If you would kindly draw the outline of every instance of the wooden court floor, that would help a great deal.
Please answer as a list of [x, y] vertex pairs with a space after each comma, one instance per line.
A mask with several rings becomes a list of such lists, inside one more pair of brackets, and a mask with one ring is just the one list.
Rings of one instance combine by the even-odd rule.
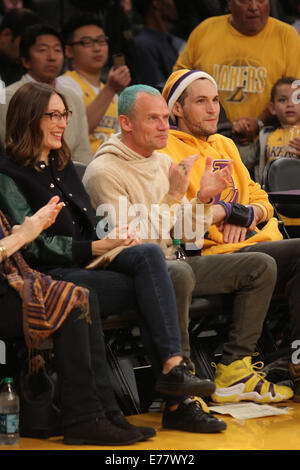
[[63, 444], [61, 436], [45, 440], [21, 438], [19, 444], [14, 446], [0, 446], [0, 450], [43, 451], [90, 451], [94, 450], [103, 451], [107, 450], [107, 457], [112, 456], [111, 451], [133, 451], [129, 454], [134, 455], [134, 451], [161, 451], [172, 450], [177, 451], [184, 450], [197, 451], [206, 450], [210, 451], [239, 450], [249, 451], [254, 450], [261, 451], [270, 450], [295, 451], [300, 450], [300, 404], [289, 401], [283, 405], [290, 407], [289, 413], [284, 415], [264, 417], [255, 419], [238, 420], [228, 416], [220, 416], [227, 424], [227, 429], [219, 434], [197, 434], [161, 429], [161, 413], [154, 412], [128, 417], [129, 421], [137, 425], [148, 425], [154, 427], [157, 431], [157, 436], [147, 441], [128, 446], [122, 446], [118, 448], [99, 446], [67, 446]]

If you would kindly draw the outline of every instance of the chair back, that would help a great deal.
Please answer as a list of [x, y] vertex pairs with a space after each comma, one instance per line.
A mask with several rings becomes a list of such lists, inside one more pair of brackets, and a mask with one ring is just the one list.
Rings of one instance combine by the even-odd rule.
[[77, 172], [77, 173], [81, 180], [82, 180], [83, 177], [86, 169], [87, 167], [87, 165], [81, 162], [73, 160], [73, 163]]
[[[281, 157], [273, 160], [267, 164], [264, 170], [262, 180], [262, 188], [267, 192], [288, 191], [286, 190], [300, 189], [300, 159]], [[300, 218], [300, 204], [284, 204], [280, 203], [275, 205], [279, 213], [287, 217], [294, 218]]]

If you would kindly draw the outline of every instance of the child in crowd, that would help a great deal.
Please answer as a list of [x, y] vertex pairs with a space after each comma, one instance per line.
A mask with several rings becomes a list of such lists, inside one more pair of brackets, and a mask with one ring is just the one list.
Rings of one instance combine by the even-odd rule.
[[260, 136], [260, 177], [261, 179], [263, 169], [267, 163], [275, 158], [282, 157], [300, 157], [300, 96], [299, 91], [295, 85], [300, 85], [300, 79], [297, 84], [297, 79], [292, 77], [283, 77], [276, 82], [273, 87], [271, 93], [271, 100], [269, 108], [271, 113], [278, 118], [278, 127], [272, 128], [268, 127], [264, 129]]
[[[259, 140], [260, 149], [259, 172], [259, 181], [262, 180], [263, 171], [266, 164], [274, 159], [281, 157], [300, 158], [300, 88], [299, 90], [300, 81], [293, 77], [283, 77], [276, 82], [271, 91], [271, 98], [269, 108], [270, 112], [277, 118], [278, 122], [277, 127], [264, 127], [260, 133]], [[281, 217], [285, 225], [294, 226], [299, 226], [300, 231], [300, 218], [288, 218], [281, 214]]]

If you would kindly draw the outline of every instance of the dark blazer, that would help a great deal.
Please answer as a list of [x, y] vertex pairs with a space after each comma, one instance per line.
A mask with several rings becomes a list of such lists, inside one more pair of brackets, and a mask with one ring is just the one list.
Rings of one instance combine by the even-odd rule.
[[[92, 206], [88, 195], [80, 179], [72, 162], [69, 162], [63, 170], [57, 170], [55, 153], [52, 153], [49, 158], [49, 166], [36, 170], [30, 166], [21, 166], [8, 157], [4, 157], [0, 159], [0, 173], [9, 176], [14, 182], [27, 201], [33, 213], [35, 212], [49, 201], [51, 197], [58, 195], [66, 205], [61, 211], [53, 225], [47, 229], [46, 235], [52, 237], [57, 236], [72, 238], [73, 261], [79, 265], [87, 263], [91, 258], [91, 241], [97, 239], [96, 234], [96, 221], [95, 212]], [[7, 205], [1, 208], [8, 217], [12, 224], [16, 224], [20, 223], [20, 215], [16, 217], [17, 212], [9, 213], [9, 205], [5, 201], [5, 194], [1, 191], [0, 201], [2, 206]]]

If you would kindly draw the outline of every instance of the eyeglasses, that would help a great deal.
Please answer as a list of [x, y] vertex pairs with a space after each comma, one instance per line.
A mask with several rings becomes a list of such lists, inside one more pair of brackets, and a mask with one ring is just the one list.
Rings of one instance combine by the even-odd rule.
[[108, 43], [109, 38], [110, 37], [101, 35], [96, 38], [88, 37], [83, 37], [78, 41], [69, 44], [72, 46], [75, 45], [80, 45], [87, 48], [94, 47], [95, 44], [102, 46], [107, 45]]
[[51, 121], [59, 123], [62, 119], [68, 124], [72, 116], [72, 112], [71, 110], [67, 110], [63, 113], [61, 113], [57, 111], [52, 112], [48, 112], [44, 113], [44, 115], [49, 117]]
[[236, 0], [236, 3], [242, 5], [247, 5], [254, 1], [256, 1], [257, 4], [262, 5], [268, 2], [270, 0]]

